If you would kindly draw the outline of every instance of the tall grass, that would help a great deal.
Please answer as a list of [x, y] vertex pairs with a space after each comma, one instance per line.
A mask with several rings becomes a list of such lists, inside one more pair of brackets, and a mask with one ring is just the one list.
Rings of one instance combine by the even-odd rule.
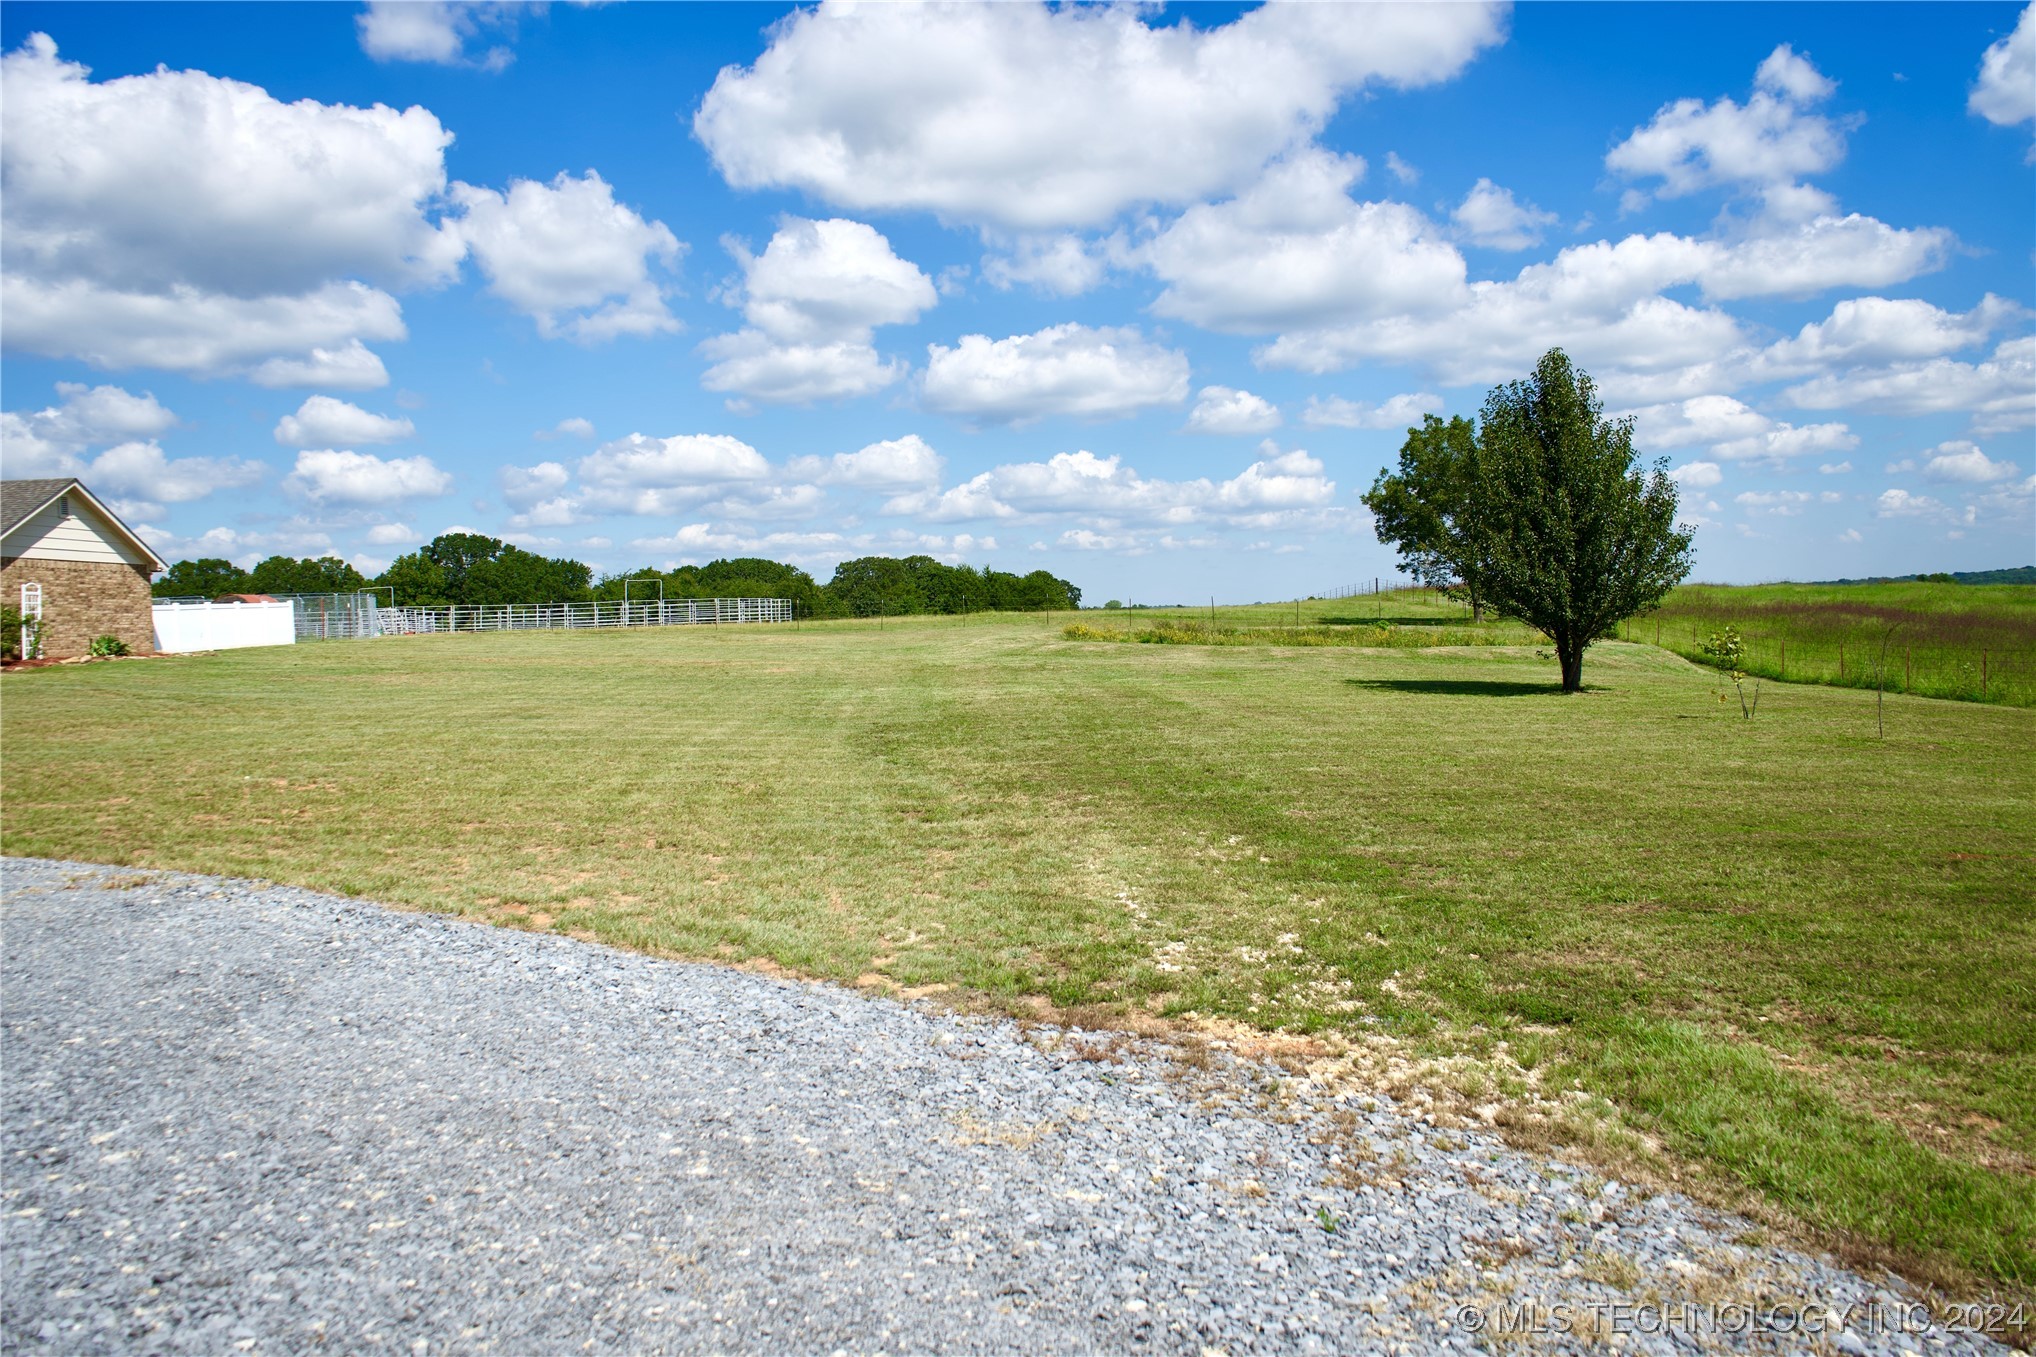
[[1903, 582], [1871, 585], [1684, 586], [1673, 592], [1658, 611], [1621, 627], [1623, 639], [1656, 643], [1689, 659], [1702, 660], [1701, 646], [1708, 635], [1731, 625], [1740, 632], [1747, 646], [1743, 672], [1766, 678], [1973, 701], [2036, 707], [2036, 586], [1988, 586]]
[[1433, 625], [1396, 625], [1391, 622], [1289, 626], [1229, 627], [1186, 618], [1165, 620], [1138, 628], [1079, 623], [1068, 625], [1062, 635], [1071, 640], [1172, 645], [1397, 648], [1521, 645], [1544, 639], [1537, 631], [1515, 624], [1452, 627]]

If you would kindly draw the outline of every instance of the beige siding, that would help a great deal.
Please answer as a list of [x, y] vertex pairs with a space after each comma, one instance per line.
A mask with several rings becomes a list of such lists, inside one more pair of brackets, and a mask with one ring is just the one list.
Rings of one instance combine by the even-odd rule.
[[150, 565], [147, 557], [138, 552], [80, 496], [67, 495], [69, 514], [60, 516], [55, 502], [28, 518], [6, 535], [0, 557], [134, 565]]

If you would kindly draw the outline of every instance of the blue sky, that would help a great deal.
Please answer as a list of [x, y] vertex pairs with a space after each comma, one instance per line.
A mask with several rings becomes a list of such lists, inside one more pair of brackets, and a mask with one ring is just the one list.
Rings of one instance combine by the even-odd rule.
[[1474, 414], [1488, 389], [1561, 343], [1680, 479], [1702, 579], [1740, 581], [2003, 567], [2036, 559], [2036, 20], [2020, 5], [1172, 6], [1161, 8], [141, 4], [9, 4], [0, 13], [4, 101], [4, 453], [7, 476], [80, 474], [170, 557], [340, 554], [369, 571], [447, 527], [469, 527], [610, 569], [755, 553], [799, 562], [823, 580], [843, 557], [911, 553], [1069, 576], [1093, 599], [1281, 598], [1391, 572], [1358, 499], [1422, 412]]

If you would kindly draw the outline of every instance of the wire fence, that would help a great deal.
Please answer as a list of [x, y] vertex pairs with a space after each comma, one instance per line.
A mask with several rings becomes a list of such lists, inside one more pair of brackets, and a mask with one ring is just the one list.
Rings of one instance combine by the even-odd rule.
[[717, 598], [705, 599], [609, 601], [576, 604], [455, 606], [431, 608], [382, 606], [373, 610], [382, 635], [491, 631], [775, 623], [793, 621], [792, 601], [778, 598]]
[[318, 639], [362, 639], [385, 634], [381, 614], [386, 610], [379, 608], [375, 595], [366, 593], [275, 595], [278, 600], [292, 602], [296, 637], [300, 641]]

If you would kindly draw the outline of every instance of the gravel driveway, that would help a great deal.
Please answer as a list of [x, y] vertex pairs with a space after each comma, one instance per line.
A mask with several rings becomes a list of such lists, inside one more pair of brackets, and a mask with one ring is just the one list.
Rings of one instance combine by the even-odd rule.
[[[8, 858], [4, 870], [0, 1154], [5, 1220], [0, 1347], [21, 1352], [1229, 1352], [1477, 1349], [1523, 1300], [1568, 1307], [1569, 1334], [1530, 1335], [1526, 1346], [1588, 1347], [1590, 1325], [1629, 1329], [1625, 1350], [1987, 1351], [1993, 1345], [1965, 1332], [1902, 1332], [1910, 1312], [1891, 1308], [1840, 1331], [1824, 1312], [1901, 1298], [1824, 1262], [1732, 1242], [1748, 1228], [1671, 1196], [1649, 1196], [1461, 1131], [1447, 1134], [1385, 1100], [1271, 1085], [1275, 1071], [1234, 1062], [1192, 1069], [1158, 1051], [1088, 1059], [1081, 1039], [796, 983], [254, 883]], [[1376, 1172], [1355, 1176], [1331, 1159], [1354, 1135], [1377, 1150]], [[1756, 1326], [1732, 1306], [1814, 1301], [1806, 1333], [1789, 1309]], [[1613, 1308], [1650, 1297], [1687, 1307], [1654, 1314]]]

